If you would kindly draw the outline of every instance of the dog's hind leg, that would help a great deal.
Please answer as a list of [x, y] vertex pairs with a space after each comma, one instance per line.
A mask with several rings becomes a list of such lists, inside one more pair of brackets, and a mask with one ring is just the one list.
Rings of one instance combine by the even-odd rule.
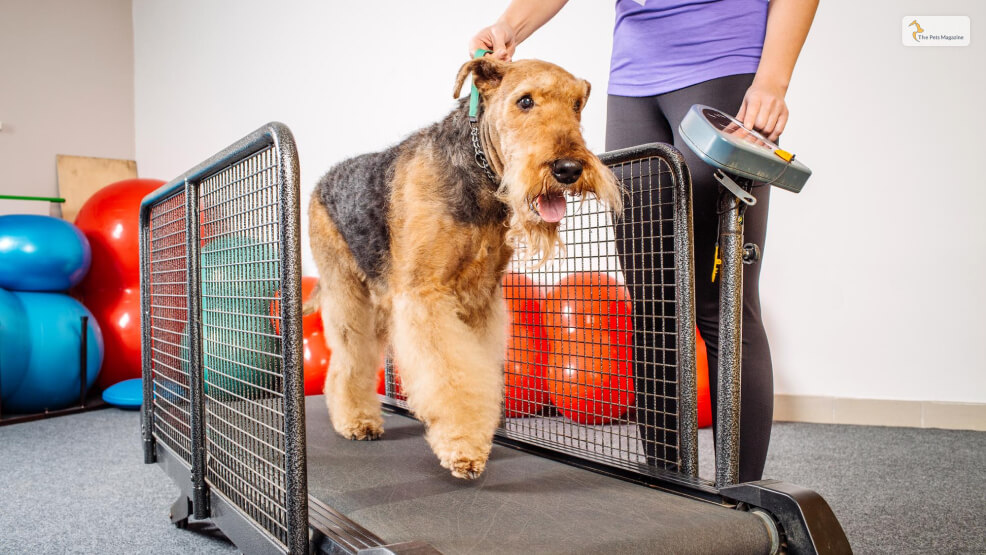
[[459, 306], [452, 295], [436, 293], [426, 294], [405, 293], [394, 297], [392, 326], [394, 351], [409, 405], [415, 413], [427, 425], [427, 440], [443, 466], [458, 478], [477, 478], [485, 468], [500, 415], [506, 323], [502, 298], [498, 294], [492, 299], [480, 323], [471, 325], [459, 317]]
[[334, 429], [343, 436], [355, 440], [376, 439], [384, 432], [380, 401], [376, 393], [377, 368], [381, 360], [384, 345], [376, 332], [374, 309], [367, 298], [357, 288], [337, 282], [321, 292], [321, 312], [327, 343], [332, 350], [330, 370], [327, 374], [324, 390], [326, 402]]
[[312, 245], [320, 275], [318, 295], [326, 341], [332, 351], [330, 369], [326, 377], [324, 392], [331, 421], [335, 430], [344, 437], [357, 440], [376, 439], [384, 432], [380, 402], [376, 392], [376, 371], [382, 356], [384, 341], [378, 325], [377, 308], [373, 306], [368, 288], [358, 272], [348, 248], [321, 205], [313, 201], [310, 213]]

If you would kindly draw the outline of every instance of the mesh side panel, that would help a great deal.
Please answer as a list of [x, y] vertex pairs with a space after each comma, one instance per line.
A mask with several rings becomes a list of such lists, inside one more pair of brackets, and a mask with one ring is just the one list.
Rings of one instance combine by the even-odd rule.
[[[616, 220], [594, 200], [570, 200], [560, 230], [566, 251], [538, 268], [520, 249], [503, 279], [503, 294], [511, 317], [504, 373], [505, 388], [502, 436], [605, 464], [644, 473], [654, 468], [679, 471], [678, 370], [675, 233], [675, 182], [667, 162], [654, 156], [611, 166], [626, 192], [624, 198], [626, 218]], [[399, 372], [388, 366], [384, 385], [389, 404], [407, 408], [400, 387]]]
[[149, 286], [151, 370], [153, 386], [154, 435], [159, 442], [167, 446], [186, 462], [191, 463], [191, 397], [188, 374], [189, 346], [188, 338], [186, 224], [185, 196], [182, 192], [152, 207], [150, 214]]
[[280, 288], [279, 232], [280, 228], [278, 171], [276, 151], [271, 146], [203, 180], [199, 189], [202, 233], [201, 270], [203, 367], [206, 402], [207, 483], [231, 501], [281, 543], [287, 544], [286, 474], [284, 381], [279, 320], [274, 302]]

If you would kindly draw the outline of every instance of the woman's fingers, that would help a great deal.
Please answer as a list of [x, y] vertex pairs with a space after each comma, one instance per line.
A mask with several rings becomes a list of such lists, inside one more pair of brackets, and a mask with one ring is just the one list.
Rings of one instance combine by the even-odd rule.
[[769, 87], [763, 87], [755, 83], [748, 89], [736, 118], [742, 122], [746, 128], [756, 130], [772, 141], [776, 141], [786, 126], [788, 111], [782, 92], [773, 90]]
[[515, 34], [512, 28], [508, 25], [502, 22], [498, 22], [482, 29], [469, 41], [469, 57], [473, 56], [477, 49], [482, 49], [489, 50], [495, 58], [504, 61], [511, 61], [516, 46], [515, 41]]

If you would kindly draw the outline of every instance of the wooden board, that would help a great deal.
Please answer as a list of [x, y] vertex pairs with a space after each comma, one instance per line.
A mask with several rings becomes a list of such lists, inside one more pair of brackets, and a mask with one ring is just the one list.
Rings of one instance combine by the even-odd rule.
[[127, 160], [64, 155], [58, 154], [56, 158], [57, 175], [59, 195], [67, 200], [62, 206], [62, 218], [68, 221], [74, 221], [79, 209], [92, 194], [105, 186], [118, 181], [137, 177], [136, 161]]

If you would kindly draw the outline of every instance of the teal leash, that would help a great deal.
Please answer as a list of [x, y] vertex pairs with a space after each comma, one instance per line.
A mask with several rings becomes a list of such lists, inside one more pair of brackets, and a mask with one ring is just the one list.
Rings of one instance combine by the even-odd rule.
[[[468, 115], [471, 128], [471, 137], [474, 148], [476, 162], [486, 175], [494, 184], [499, 183], [499, 179], [494, 174], [484, 152], [479, 138], [478, 121], [479, 95], [478, 90], [474, 83], [475, 79], [473, 76], [473, 82], [471, 89]], [[480, 48], [474, 54], [474, 59], [478, 59], [492, 51]]]
[[[479, 97], [478, 89], [473, 81], [471, 88], [469, 110], [469, 117], [471, 122], [475, 123], [478, 117]], [[477, 59], [482, 57], [491, 52], [491, 51], [481, 48], [476, 50], [473, 56], [473, 59]]]

